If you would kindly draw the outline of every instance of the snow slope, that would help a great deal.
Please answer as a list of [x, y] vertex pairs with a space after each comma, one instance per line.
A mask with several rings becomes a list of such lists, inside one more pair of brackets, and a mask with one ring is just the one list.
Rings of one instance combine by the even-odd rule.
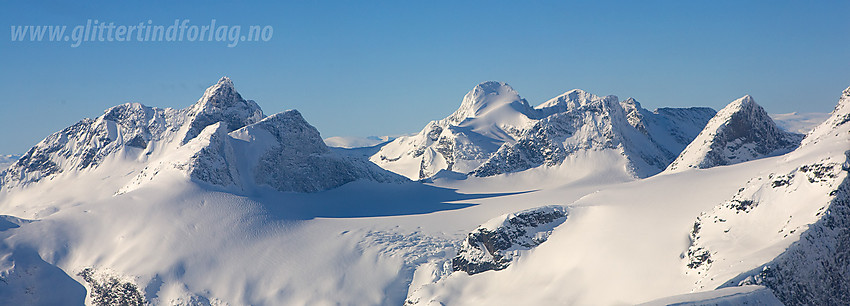
[[667, 171], [681, 171], [691, 168], [701, 169], [738, 163], [769, 156], [774, 156], [787, 153], [797, 147], [803, 136], [780, 130], [762, 107], [755, 103], [752, 97], [747, 95], [730, 103], [716, 114], [699, 134], [667, 168]]
[[398, 137], [392, 136], [371, 136], [367, 137], [341, 136], [335, 136], [323, 139], [327, 146], [334, 147], [346, 148], [348, 149], [366, 147], [371, 147], [394, 140], [394, 139]]
[[771, 173], [753, 178], [728, 201], [703, 214], [698, 218], [691, 236], [693, 241], [689, 250], [690, 267], [702, 275], [698, 285], [708, 287], [759, 284], [772, 288], [779, 299], [788, 304], [813, 304], [832, 305], [846, 303], [850, 298], [850, 277], [845, 273], [850, 267], [847, 243], [850, 239], [850, 162], [850, 87], [843, 94], [838, 105], [829, 118], [809, 133], [800, 148], [783, 157], [783, 163], [774, 168]]
[[655, 306], [678, 305], [676, 306], [701, 305], [732, 306], [737, 305], [783, 305], [773, 294], [771, 290], [765, 287], [748, 285], [748, 286], [725, 288], [711, 291], [686, 294], [668, 297], [641, 304], [638, 306]]
[[[327, 148], [315, 130], [295, 110], [273, 115], [234, 129], [227, 118], [207, 125], [184, 144], [192, 117], [174, 117], [180, 124], [160, 131], [158, 121], [145, 121], [141, 134], [146, 147], [91, 145], [98, 137], [73, 138], [76, 133], [58, 133], [56, 145], [45, 140], [12, 175], [11, 186], [0, 189], [0, 278], [0, 304], [80, 305], [122, 296], [129, 300], [139, 297], [154, 304], [233, 305], [351, 304], [360, 305], [422, 305], [541, 304], [616, 305], [671, 301], [698, 303], [776, 302], [771, 296], [796, 304], [784, 288], [836, 276], [816, 269], [788, 269], [800, 262], [823, 266], [847, 251], [841, 236], [827, 225], [840, 221], [840, 190], [830, 196], [828, 189], [847, 177], [848, 123], [847, 90], [832, 117], [810, 133], [795, 152], [722, 167], [663, 173], [639, 180], [625, 172], [630, 162], [618, 150], [585, 151], [568, 156], [559, 164], [483, 177], [456, 175], [443, 171], [424, 182], [381, 183], [363, 159], [371, 149]], [[697, 111], [662, 110], [643, 112], [632, 101], [609, 100], [599, 106], [617, 113], [618, 126], [660, 152], [686, 144], [675, 140], [677, 134], [699, 133]], [[753, 195], [765, 196], [748, 214], [738, 213], [732, 233], [750, 234], [754, 246], [724, 244], [723, 227], [705, 224], [698, 239], [690, 240], [696, 218]], [[707, 271], [688, 268], [693, 244], [717, 252]], [[452, 265], [456, 258], [478, 263], [499, 262], [498, 269], [470, 272]], [[108, 152], [81, 170], [76, 152], [91, 147]], [[789, 220], [780, 208], [800, 198], [788, 228], [779, 236], [774, 226]], [[348, 173], [361, 177], [335, 188], [307, 193], [290, 191], [294, 188], [324, 189]], [[119, 142], [132, 133], [116, 121], [109, 143]], [[46, 176], [37, 160], [72, 166]], [[772, 183], [793, 170], [798, 172], [788, 184], [773, 188]], [[760, 274], [765, 264], [795, 273]], [[812, 217], [822, 205], [834, 219]], [[469, 107], [462, 112], [486, 117], [481, 108]], [[85, 126], [81, 135], [97, 135], [98, 128]], [[665, 127], [690, 123], [690, 132]], [[720, 288], [755, 283], [768, 287]], [[805, 236], [826, 243], [807, 246]], [[758, 252], [735, 263], [734, 255]], [[297, 173], [307, 184], [286, 179]], [[588, 115], [595, 122], [606, 122], [604, 116]], [[305, 165], [308, 169], [288, 172], [293, 166]], [[780, 253], [783, 243], [791, 247], [790, 252]], [[489, 97], [509, 96], [508, 90]], [[20, 169], [35, 169], [37, 176]], [[282, 165], [262, 169], [257, 165]]]
[[[426, 305], [453, 304], [591, 304], [595, 305], [636, 304], [691, 292], [704, 292], [700, 297], [723, 295], [726, 289], [710, 293], [717, 287], [744, 284], [759, 284], [769, 287], [781, 301], [792, 305], [809, 303], [832, 304], [846, 302], [845, 288], [850, 282], [841, 274], [846, 270], [844, 257], [847, 252], [845, 210], [846, 202], [847, 152], [850, 148], [849, 116], [847, 110], [849, 92], [845, 91], [844, 95], [830, 118], [807, 135], [801, 146], [792, 153], [728, 166], [694, 171], [667, 172], [642, 180], [624, 183], [589, 194], [567, 205], [570, 215], [564, 223], [554, 229], [546, 241], [503, 270], [470, 275], [462, 271], [446, 271], [429, 282], [415, 283], [408, 297], [408, 303]], [[422, 274], [435, 273], [433, 268], [421, 267]]]
[[791, 112], [793, 113], [775, 114], [770, 114], [770, 116], [779, 128], [789, 132], [802, 134], [806, 134], [829, 117], [829, 113], [805, 113]]

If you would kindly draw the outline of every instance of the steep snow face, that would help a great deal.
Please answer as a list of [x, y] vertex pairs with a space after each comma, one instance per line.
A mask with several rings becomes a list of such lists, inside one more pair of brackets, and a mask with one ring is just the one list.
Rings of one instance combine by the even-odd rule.
[[[80, 175], [101, 175], [113, 182], [117, 179], [109, 172], [134, 173], [129, 181], [122, 182], [123, 186], [113, 192], [124, 193], [137, 189], [155, 179], [162, 172], [176, 172], [189, 179], [233, 191], [248, 192], [259, 186], [267, 186], [283, 191], [310, 192], [332, 188], [359, 179], [370, 179], [382, 181], [400, 181], [401, 179], [355, 157], [338, 156], [328, 150], [317, 130], [306, 122], [297, 111], [288, 111], [265, 118], [257, 103], [242, 98], [229, 78], [224, 77], [208, 89], [194, 105], [182, 110], [152, 108], [137, 103], [125, 104], [108, 109], [103, 115], [95, 119], [85, 119], [74, 125], [48, 137], [31, 149], [4, 173], [0, 182], [4, 189], [21, 187], [66, 173], [69, 177]], [[107, 161], [111, 161], [114, 168], [91, 172]]]
[[664, 150], [666, 154], [673, 155], [671, 159], [675, 158], [699, 133], [706, 125], [711, 118], [716, 115], [716, 111], [710, 108], [704, 107], [676, 108], [661, 108], [651, 111], [642, 108], [639, 102], [632, 97], [620, 103], [626, 112], [628, 123], [646, 136], [657, 146]]
[[96, 119], [84, 119], [75, 124], [44, 139], [28, 151], [9, 168], [2, 177], [1, 187], [6, 188], [27, 185], [65, 172], [76, 172], [97, 167], [109, 156], [122, 152], [124, 157], [129, 161], [142, 160], [157, 146], [151, 143], [168, 141], [185, 119], [183, 112], [170, 109], [161, 109], [149, 107], [136, 103], [129, 103], [110, 108]]
[[850, 138], [850, 131], [847, 127], [850, 120], [850, 87], [849, 87], [843, 91], [838, 103], [834, 110], [830, 113], [830, 117], [826, 119], [823, 123], [819, 125], [806, 135], [805, 139], [802, 141], [802, 145], [807, 145], [820, 142], [824, 139], [839, 139]]
[[[473, 171], [475, 176], [489, 176], [525, 170], [542, 166], [550, 167], [561, 164], [568, 156], [591, 154], [611, 149], [624, 157], [626, 167], [620, 170], [634, 177], [646, 177], [661, 171], [696, 134], [696, 130], [705, 124], [713, 110], [704, 108], [682, 109], [664, 109], [652, 113], [640, 107], [639, 103], [632, 98], [620, 103], [616, 96], [599, 97], [579, 90], [573, 90], [544, 103], [536, 108], [541, 112], [549, 115], [538, 121], [514, 143], [506, 143], [486, 162]], [[616, 164], [600, 164], [599, 167], [609, 167]]]
[[784, 157], [771, 173], [751, 179], [732, 199], [703, 214], [697, 219], [691, 234], [692, 243], [688, 251], [688, 269], [703, 276], [696, 284], [700, 287], [731, 286], [757, 284], [769, 287], [783, 303], [790, 305], [815, 304], [829, 305], [846, 303], [850, 296], [850, 277], [846, 273], [850, 267], [850, 190], [850, 111], [847, 104], [849, 94], [846, 89], [838, 105], [829, 118], [807, 135], [800, 147]]
[[785, 132], [779, 129], [762, 107], [755, 103], [751, 96], [747, 95], [734, 101], [718, 112], [708, 123], [700, 133], [668, 167], [667, 171], [674, 172], [692, 168], [702, 169], [744, 162], [760, 158], [788, 153], [799, 145], [803, 135]]
[[[316, 129], [304, 120], [298, 111], [292, 110], [270, 116], [256, 124], [250, 125], [231, 133], [231, 137], [238, 140], [235, 145], [237, 155], [247, 159], [249, 166], [240, 172], [253, 173], [253, 180], [256, 184], [269, 186], [279, 191], [313, 192], [337, 187], [359, 179], [369, 179], [381, 182], [399, 182], [405, 180], [366, 161], [352, 157], [333, 154], [324, 143]], [[266, 150], [251, 148], [258, 145]]]
[[459, 109], [445, 119], [430, 122], [417, 135], [400, 137], [383, 147], [369, 159], [383, 168], [413, 179], [423, 179], [431, 176], [442, 170], [467, 173], [476, 168], [503, 144], [514, 142], [524, 129], [533, 124], [536, 113], [526, 100], [521, 98], [515, 90], [505, 83], [492, 81], [479, 84], [465, 95]]

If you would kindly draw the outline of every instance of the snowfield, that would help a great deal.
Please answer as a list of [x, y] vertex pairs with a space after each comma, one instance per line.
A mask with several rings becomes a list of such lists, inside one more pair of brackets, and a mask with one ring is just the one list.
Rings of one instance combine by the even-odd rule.
[[[157, 305], [630, 305], [847, 304], [850, 219], [850, 88], [844, 91], [835, 110], [804, 137], [782, 131], [760, 107], [742, 98], [717, 114], [708, 108], [643, 110], [637, 100], [595, 96], [576, 89], [534, 108], [505, 83], [484, 82], [464, 97], [460, 109], [445, 119], [429, 123], [418, 135], [400, 137], [384, 145], [361, 148], [333, 148], [294, 110], [266, 116], [253, 101], [242, 99], [229, 79], [223, 77], [193, 105], [183, 110], [161, 109], [130, 103], [47, 137], [0, 175], [0, 305], [95, 305], [151, 303]], [[720, 158], [746, 150], [751, 153], [708, 164], [712, 148], [721, 148]], [[662, 171], [674, 160], [701, 166]], [[486, 164], [500, 165], [486, 175], [474, 175]], [[735, 121], [733, 133], [723, 127]]]

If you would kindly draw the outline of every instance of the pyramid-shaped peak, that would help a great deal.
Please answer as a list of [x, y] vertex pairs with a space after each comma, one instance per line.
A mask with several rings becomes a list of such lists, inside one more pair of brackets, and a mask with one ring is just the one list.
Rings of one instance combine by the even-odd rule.
[[233, 87], [233, 85], [232, 81], [229, 77], [225, 76], [223, 76], [217, 83], [217, 85]]
[[257, 122], [265, 117], [260, 107], [253, 101], [243, 99], [236, 90], [231, 80], [227, 77], [222, 77], [217, 83], [207, 88], [198, 102], [189, 109], [190, 123], [190, 128], [184, 139], [184, 143], [198, 135], [205, 127], [220, 121], [225, 122], [228, 131], [232, 131], [244, 126]]
[[756, 103], [751, 96], [747, 95], [735, 100], [719, 111], [708, 123], [703, 130], [668, 168], [669, 171], [679, 171], [689, 168], [698, 168], [702, 169], [738, 163], [786, 153], [796, 148], [800, 143], [803, 135], [786, 132], [779, 129], [764, 109]]
[[754, 98], [748, 94], [734, 101], [729, 105], [737, 105], [746, 106], [757, 105], [755, 102]]
[[764, 120], [769, 117], [765, 110], [760, 105], [756, 103], [752, 96], [746, 95], [733, 101], [719, 111], [716, 116], [720, 120], [721, 118], [726, 119], [744, 113], [751, 119], [760, 120]]
[[246, 102], [236, 90], [234, 85], [231, 79], [225, 76], [223, 77], [215, 84], [206, 89], [203, 95], [197, 103], [204, 109], [214, 108], [223, 109], [235, 106], [243, 106], [250, 103]]

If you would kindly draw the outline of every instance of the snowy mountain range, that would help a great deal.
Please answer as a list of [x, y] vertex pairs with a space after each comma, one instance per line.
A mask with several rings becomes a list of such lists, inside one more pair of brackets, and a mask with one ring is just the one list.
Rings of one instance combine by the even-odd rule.
[[200, 99], [190, 107], [180, 110], [155, 108], [136, 103], [123, 104], [109, 109], [96, 119], [86, 119], [48, 137], [27, 152], [2, 174], [0, 188], [19, 188], [58, 176], [90, 175], [105, 163], [137, 174], [116, 192], [121, 193], [136, 189], [168, 172], [174, 172], [197, 181], [240, 192], [248, 192], [259, 186], [267, 186], [282, 191], [314, 192], [336, 187], [355, 180], [367, 179], [385, 182], [404, 180], [365, 161], [332, 154], [316, 129], [304, 120], [298, 111], [292, 110], [266, 117], [254, 101], [242, 99], [229, 78], [223, 77], [214, 85], [208, 88]]
[[205, 91], [198, 101], [183, 109], [164, 109], [133, 103], [112, 107], [94, 119], [85, 119], [42, 140], [23, 155], [0, 159], [11, 163], [0, 176], [0, 305], [277, 305], [312, 304], [396, 305], [565, 304], [592, 305], [812, 304], [837, 305], [849, 302], [850, 184], [850, 87], [843, 91], [834, 112], [803, 136], [780, 126], [749, 95], [717, 111], [701, 107], [645, 110], [637, 100], [595, 95], [575, 89], [533, 107], [505, 82], [483, 82], [465, 95], [458, 110], [443, 119], [430, 122], [418, 133], [361, 147], [349, 139], [326, 139], [294, 109], [266, 116], [257, 103], [243, 98], [226, 76]]
[[616, 96], [601, 97], [576, 89], [533, 107], [506, 83], [490, 81], [479, 84], [465, 95], [458, 110], [445, 119], [428, 123], [424, 129], [414, 136], [400, 137], [385, 146], [370, 159], [379, 166], [412, 179], [425, 179], [443, 170], [483, 177], [523, 171], [534, 168], [559, 166], [566, 160], [588, 160], [611, 159], [610, 164], [635, 177], [646, 177], [662, 171], [696, 135], [714, 114], [710, 108], [664, 108], [651, 112], [642, 108], [635, 99], [630, 98], [620, 103]]

